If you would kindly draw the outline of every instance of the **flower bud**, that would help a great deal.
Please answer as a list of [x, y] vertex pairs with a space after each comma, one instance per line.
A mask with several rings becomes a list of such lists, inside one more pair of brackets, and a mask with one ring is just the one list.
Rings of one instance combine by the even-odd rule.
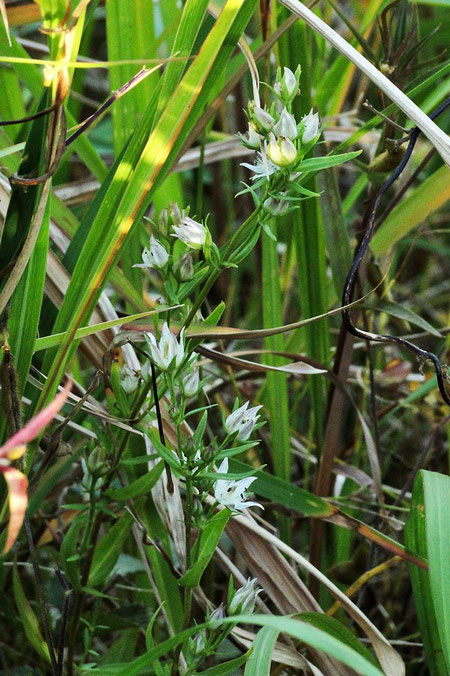
[[88, 471], [91, 476], [100, 476], [106, 472], [108, 468], [106, 467], [105, 460], [105, 448], [98, 446], [96, 446], [89, 456], [86, 462], [86, 467]]
[[303, 130], [301, 140], [304, 145], [312, 141], [318, 136], [319, 128], [319, 120], [318, 113], [313, 114], [313, 110], [311, 109], [307, 116], [303, 117], [301, 123]]
[[299, 83], [301, 72], [301, 68], [302, 67], [298, 66], [294, 75], [294, 73], [289, 68], [285, 67], [283, 77], [276, 82], [274, 86], [275, 92], [283, 102], [286, 105], [292, 102], [299, 90]]
[[245, 585], [235, 592], [228, 606], [228, 613], [230, 616], [243, 613], [252, 613], [254, 609], [257, 597], [262, 590], [256, 588], [257, 582], [257, 578], [251, 579], [253, 580], [248, 579]]
[[159, 229], [163, 234], [167, 235], [168, 229], [168, 214], [167, 209], [163, 209], [160, 214], [159, 219]]
[[203, 632], [199, 632], [194, 638], [189, 639], [189, 652], [194, 656], [200, 655], [204, 652], [206, 645], [204, 634]]
[[120, 383], [122, 388], [127, 394], [131, 394], [135, 392], [138, 386], [139, 378], [137, 374], [126, 364], [122, 368], [120, 374]]
[[172, 203], [170, 206], [170, 214], [172, 221], [174, 225], [178, 225], [181, 223], [182, 215], [181, 211], [176, 203]]
[[283, 137], [281, 137], [277, 140], [272, 132], [271, 134], [267, 152], [270, 159], [274, 164], [280, 167], [286, 167], [292, 164], [297, 159], [297, 149], [290, 139]]
[[243, 135], [239, 133], [237, 135], [241, 141], [242, 144], [246, 147], [253, 150], [259, 150], [261, 142], [264, 137], [257, 133], [257, 132], [251, 124], [249, 124], [249, 128], [247, 133]]
[[194, 275], [194, 267], [192, 255], [188, 253], [181, 258], [176, 261], [173, 265], [172, 271], [176, 279], [180, 282], [186, 282], [191, 280]]
[[199, 387], [199, 373], [198, 369], [194, 369], [194, 370], [183, 378], [181, 386], [183, 393], [186, 397], [192, 397], [196, 395], [198, 391]]
[[282, 215], [288, 212], [290, 207], [289, 202], [281, 197], [280, 199], [276, 199], [272, 197], [270, 197], [265, 200], [263, 205], [265, 210], [270, 214], [274, 216]]
[[252, 105], [249, 110], [251, 119], [251, 123], [253, 123], [255, 130], [260, 134], [264, 135], [271, 131], [275, 123], [275, 121], [268, 111], [258, 106]]
[[225, 616], [224, 608], [224, 604], [222, 602], [209, 616], [209, 620], [212, 621], [221, 621]]
[[289, 139], [293, 141], [297, 138], [298, 132], [296, 122], [294, 116], [288, 112], [285, 107], [282, 112], [279, 120], [275, 126], [274, 126], [273, 130], [277, 137], [284, 137]]

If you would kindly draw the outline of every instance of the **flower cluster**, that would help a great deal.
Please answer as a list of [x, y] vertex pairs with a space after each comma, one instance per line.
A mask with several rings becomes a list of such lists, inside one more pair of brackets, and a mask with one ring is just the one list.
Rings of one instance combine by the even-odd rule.
[[190, 209], [180, 210], [177, 204], [172, 204], [169, 208], [162, 211], [158, 224], [153, 223], [154, 229], [158, 232], [159, 238], [151, 233], [149, 247], [145, 247], [142, 253], [142, 263], [137, 263], [132, 267], [164, 271], [168, 276], [173, 275], [178, 282], [185, 282], [191, 280], [194, 274], [194, 265], [191, 253], [186, 253], [180, 257], [174, 254], [173, 249], [174, 240], [179, 240], [191, 250], [198, 251], [203, 249], [206, 253], [213, 246], [210, 233], [206, 225], [193, 219], [188, 214]]
[[[248, 108], [249, 129], [245, 135], [239, 134], [242, 143], [248, 148], [258, 151], [255, 164], [241, 163], [253, 172], [252, 180], [259, 186], [270, 180], [272, 176], [276, 176], [276, 190], [272, 191], [274, 186], [270, 183], [270, 201], [263, 204], [267, 211], [273, 215], [284, 213], [287, 209], [279, 204], [283, 202], [285, 206], [292, 198], [287, 191], [301, 174], [301, 165], [305, 155], [309, 152], [318, 140], [320, 135], [319, 119], [318, 114], [312, 110], [297, 122], [292, 111], [292, 104], [299, 91], [299, 83], [301, 71], [300, 65], [294, 74], [289, 68], [284, 68], [283, 76], [278, 70], [277, 79], [272, 90], [276, 98], [269, 108], [263, 108], [251, 101]], [[270, 202], [275, 202], [273, 209]]]

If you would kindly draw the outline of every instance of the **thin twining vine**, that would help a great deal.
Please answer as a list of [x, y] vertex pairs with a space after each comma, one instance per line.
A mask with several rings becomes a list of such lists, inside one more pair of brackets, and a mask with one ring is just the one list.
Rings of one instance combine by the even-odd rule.
[[[345, 283], [341, 305], [346, 306], [352, 301], [356, 277], [362, 261], [366, 253], [375, 229], [375, 219], [382, 196], [399, 177], [403, 171], [411, 156], [420, 132], [419, 127], [413, 127], [405, 141], [409, 138], [409, 142], [405, 154], [397, 167], [381, 187], [376, 196], [371, 209], [367, 226], [360, 244], [356, 253]], [[439, 389], [442, 397], [446, 403], [450, 406], [450, 397], [446, 388], [443, 367], [437, 355], [432, 352], [423, 349], [406, 339], [386, 334], [375, 334], [357, 327], [351, 319], [351, 312], [349, 308], [342, 311], [342, 315], [344, 326], [352, 335], [365, 340], [384, 343], [395, 343], [412, 352], [423, 360], [428, 360], [432, 362], [435, 370]], [[429, 116], [432, 120], [438, 117], [450, 104], [450, 96]]]

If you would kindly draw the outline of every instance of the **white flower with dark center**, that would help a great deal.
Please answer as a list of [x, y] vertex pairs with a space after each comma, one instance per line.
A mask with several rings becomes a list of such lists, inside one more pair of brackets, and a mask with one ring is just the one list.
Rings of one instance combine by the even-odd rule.
[[273, 130], [277, 137], [284, 137], [289, 139], [292, 141], [297, 138], [298, 132], [296, 122], [294, 116], [288, 112], [285, 107], [282, 112], [278, 121], [274, 127]]
[[259, 417], [257, 414], [262, 407], [261, 405], [248, 409], [249, 404], [248, 400], [246, 403], [237, 409], [226, 418], [225, 423], [225, 429], [229, 435], [237, 433], [237, 438], [243, 441], [248, 439]]
[[[257, 478], [252, 476], [237, 480], [232, 480], [218, 479], [214, 484], [214, 494], [215, 498], [219, 503], [233, 511], [240, 511], [248, 507], [253, 506], [264, 508], [258, 503], [250, 501], [246, 501], [246, 491]], [[222, 462], [217, 471], [221, 474], [228, 474], [228, 458], [225, 458]]]
[[168, 370], [173, 361], [178, 368], [184, 356], [184, 351], [183, 330], [180, 334], [179, 343], [174, 334], [170, 331], [165, 321], [162, 331], [161, 338], [158, 344], [154, 335], [151, 333], [146, 334], [147, 342], [151, 358], [156, 365], [162, 370]]
[[308, 143], [318, 136], [319, 130], [319, 118], [318, 113], [313, 113], [313, 110], [311, 109], [307, 116], [304, 116], [301, 121], [303, 128], [302, 138], [301, 138], [303, 145]]
[[161, 269], [167, 264], [169, 256], [164, 246], [152, 235], [150, 239], [150, 249], [144, 248], [142, 255], [143, 264], [134, 264], [133, 267], [144, 268], [152, 268]]
[[179, 239], [192, 249], [201, 249], [206, 243], [208, 232], [204, 225], [187, 216], [183, 216], [179, 225], [173, 225], [174, 234], [172, 236], [176, 237]]

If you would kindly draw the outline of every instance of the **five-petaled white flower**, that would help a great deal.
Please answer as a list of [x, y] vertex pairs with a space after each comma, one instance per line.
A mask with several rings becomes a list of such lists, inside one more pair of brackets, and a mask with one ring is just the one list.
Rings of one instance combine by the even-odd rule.
[[150, 242], [150, 249], [144, 248], [142, 255], [143, 264], [134, 264], [133, 267], [144, 268], [152, 268], [161, 269], [167, 264], [169, 256], [165, 248], [158, 239], [151, 235]]
[[312, 108], [307, 115], [303, 117], [301, 123], [303, 127], [302, 143], [306, 144], [313, 140], [318, 135], [319, 129], [319, 118], [318, 113], [313, 113]]
[[178, 342], [174, 334], [170, 331], [165, 321], [162, 331], [161, 338], [158, 344], [154, 335], [151, 333], [146, 334], [147, 344], [150, 351], [150, 355], [154, 363], [162, 370], [168, 370], [173, 361], [178, 368], [184, 356], [184, 349], [183, 330], [181, 331]]
[[[251, 506], [256, 506], [263, 509], [262, 505], [258, 503], [246, 500], [245, 494], [250, 485], [258, 478], [251, 476], [238, 480], [232, 480], [218, 479], [214, 484], [214, 494], [215, 498], [219, 503], [233, 511], [239, 511]], [[228, 458], [224, 458], [217, 471], [222, 474], [228, 474]]]
[[225, 429], [228, 434], [235, 434], [237, 431], [237, 438], [244, 441], [248, 439], [259, 417], [257, 413], [263, 407], [260, 405], [249, 409], [249, 400], [246, 403], [237, 409], [226, 418], [225, 423]]
[[191, 218], [187, 216], [183, 216], [179, 225], [173, 225], [174, 234], [172, 236], [176, 237], [179, 239], [192, 249], [201, 249], [206, 243], [208, 232], [205, 226]]

